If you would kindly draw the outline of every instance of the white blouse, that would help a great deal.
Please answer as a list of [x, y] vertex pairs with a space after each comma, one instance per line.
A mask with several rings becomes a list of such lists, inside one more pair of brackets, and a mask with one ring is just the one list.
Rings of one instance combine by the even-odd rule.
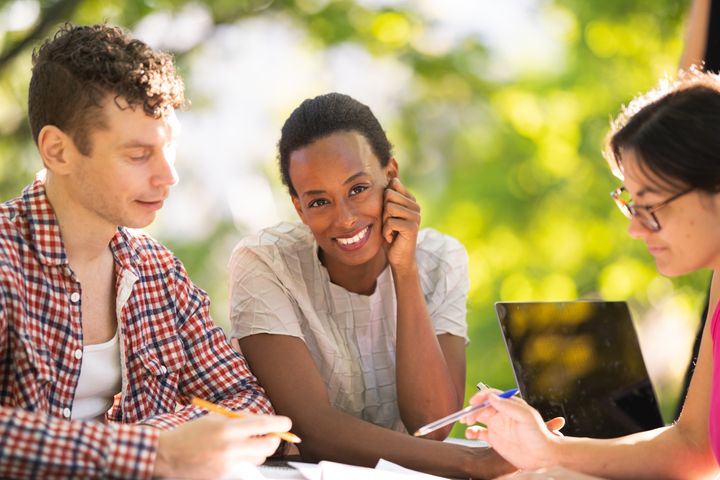
[[[304, 341], [324, 381], [332, 405], [342, 411], [372, 423], [399, 431], [405, 431], [398, 411], [395, 372], [396, 314], [396, 295], [391, 271], [388, 266], [378, 278], [375, 291], [369, 296], [352, 293], [330, 282], [328, 272], [319, 260], [317, 245], [310, 230], [302, 223], [281, 223], [242, 240], [235, 249], [230, 262], [231, 276], [231, 336], [237, 338], [263, 333], [294, 336]], [[468, 290], [467, 255], [462, 245], [456, 240], [431, 229], [419, 231], [416, 255], [421, 285], [436, 334], [450, 334], [467, 339], [466, 302]]]

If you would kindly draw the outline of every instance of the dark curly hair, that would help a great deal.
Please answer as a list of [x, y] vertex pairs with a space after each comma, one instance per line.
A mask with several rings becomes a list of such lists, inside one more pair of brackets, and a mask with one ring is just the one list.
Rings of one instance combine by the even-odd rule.
[[639, 167], [678, 191], [690, 187], [709, 193], [717, 193], [720, 189], [720, 76], [693, 68], [688, 71], [681, 71], [676, 80], [663, 80], [658, 87], [643, 95], [636, 98], [626, 106], [614, 121], [606, 143], [605, 156], [615, 175], [623, 179], [622, 149], [632, 149], [640, 163]]
[[118, 100], [123, 99], [132, 109], [140, 105], [146, 114], [158, 119], [168, 107], [179, 108], [185, 105], [183, 82], [176, 72], [172, 55], [154, 50], [139, 40], [132, 38], [120, 28], [102, 24], [87, 26], [76, 26], [66, 22], [53, 37], [46, 40], [32, 55], [33, 65], [28, 97], [29, 120], [33, 138], [37, 144], [39, 131], [46, 125], [54, 125], [70, 135], [81, 153], [88, 155], [92, 149], [89, 135], [91, 128], [105, 127], [101, 107], [108, 95], [113, 95], [115, 103], [120, 107]]
[[375, 156], [379, 159], [381, 166], [386, 167], [392, 155], [392, 146], [378, 120], [367, 106], [347, 95], [336, 93], [329, 93], [310, 99], [306, 99], [291, 114], [285, 122], [281, 131], [281, 137], [278, 145], [279, 155], [279, 163], [282, 179], [292, 196], [298, 196], [291, 182], [289, 171], [291, 154], [297, 150], [307, 146], [316, 141], [337, 132], [348, 131], [355, 131], [364, 136], [368, 142]]

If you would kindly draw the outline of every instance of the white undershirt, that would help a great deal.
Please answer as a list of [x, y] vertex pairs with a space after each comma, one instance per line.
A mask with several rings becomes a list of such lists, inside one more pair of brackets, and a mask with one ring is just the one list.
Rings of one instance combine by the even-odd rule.
[[103, 343], [84, 346], [81, 369], [72, 409], [72, 420], [94, 420], [103, 421], [105, 414], [112, 405], [114, 396], [121, 391], [121, 375], [120, 352], [117, 329], [115, 335], [108, 341]]

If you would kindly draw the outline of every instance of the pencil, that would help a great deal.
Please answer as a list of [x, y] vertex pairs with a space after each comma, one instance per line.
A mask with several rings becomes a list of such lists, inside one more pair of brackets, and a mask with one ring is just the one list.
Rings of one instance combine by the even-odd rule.
[[[246, 417], [244, 414], [232, 411], [206, 400], [197, 397], [193, 397], [191, 404], [197, 407], [202, 408], [211, 412], [219, 414], [229, 418], [240, 419]], [[275, 432], [270, 434], [276, 436], [290, 443], [300, 443], [301, 439], [292, 433], [288, 432]]]

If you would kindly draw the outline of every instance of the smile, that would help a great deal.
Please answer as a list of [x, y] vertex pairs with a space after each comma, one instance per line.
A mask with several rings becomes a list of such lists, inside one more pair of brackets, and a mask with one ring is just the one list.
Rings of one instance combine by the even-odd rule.
[[336, 237], [336, 241], [343, 247], [348, 249], [352, 249], [360, 247], [368, 237], [370, 226], [369, 224], [359, 232], [353, 236], [344, 238], [340, 237]]

